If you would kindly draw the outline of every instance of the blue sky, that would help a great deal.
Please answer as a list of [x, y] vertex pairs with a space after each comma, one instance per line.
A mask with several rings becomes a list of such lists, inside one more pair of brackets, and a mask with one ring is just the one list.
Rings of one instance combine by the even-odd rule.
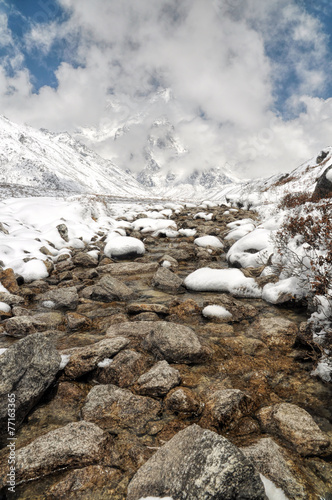
[[[316, 148], [323, 148], [331, 135], [329, 124], [332, 89], [331, 68], [332, 34], [332, 11], [327, 0], [199, 0], [128, 0], [124, 2], [117, 0], [0, 0], [0, 27], [2, 34], [0, 44], [0, 111], [13, 120], [57, 131], [67, 130], [101, 153], [126, 167], [131, 157], [138, 158], [132, 169], [140, 170], [144, 161], [143, 154], [152, 124], [162, 116], [167, 116], [178, 135], [178, 141], [187, 152], [176, 159], [176, 168], [201, 168], [229, 163], [253, 176], [265, 171], [268, 160], [270, 172], [287, 170], [316, 152]], [[117, 131], [124, 127], [127, 132], [119, 135]]]

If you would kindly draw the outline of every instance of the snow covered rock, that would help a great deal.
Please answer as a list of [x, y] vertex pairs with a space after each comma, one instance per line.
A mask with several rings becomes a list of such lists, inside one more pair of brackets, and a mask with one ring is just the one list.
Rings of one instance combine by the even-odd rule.
[[303, 409], [293, 404], [287, 403], [281, 403], [269, 407], [265, 407], [260, 410], [257, 415], [263, 430], [270, 433], [275, 434], [286, 442], [300, 454], [304, 456], [311, 455], [320, 455], [329, 447], [330, 443], [327, 435], [322, 432], [309, 413]]
[[0, 435], [7, 432], [8, 410], [8, 394], [15, 393], [16, 417], [16, 430], [19, 427], [25, 417], [31, 409], [38, 401], [54, 380], [60, 366], [61, 357], [50, 340], [46, 338], [44, 334], [40, 333], [35, 333], [17, 342], [6, 350], [0, 358]]
[[129, 484], [127, 500], [138, 500], [149, 495], [160, 497], [168, 495], [178, 500], [195, 499], [207, 500], [230, 499], [234, 498], [264, 500], [266, 499], [263, 483], [253, 466], [240, 450], [223, 437], [213, 432], [203, 429], [197, 425], [193, 425], [179, 432], [167, 443], [154, 454], [138, 471]]
[[140, 394], [155, 397], [165, 396], [170, 390], [181, 382], [179, 371], [173, 368], [165, 360], [157, 363], [147, 372], [140, 376], [137, 382], [137, 391]]
[[195, 239], [194, 242], [197, 246], [204, 247], [223, 248], [223, 245], [221, 241], [216, 236], [212, 236], [208, 235], [209, 236], [203, 236]]
[[202, 315], [207, 318], [214, 318], [225, 321], [232, 319], [232, 314], [226, 309], [222, 306], [218, 305], [210, 305], [205, 307], [202, 311]]
[[235, 267], [259, 267], [263, 263], [267, 253], [273, 253], [271, 239], [271, 230], [259, 227], [249, 233], [234, 243], [229, 250], [226, 257], [229, 264]]
[[118, 236], [110, 239], [104, 249], [104, 253], [107, 257], [112, 258], [120, 258], [124, 259], [133, 258], [143, 255], [145, 252], [145, 248], [144, 243], [140, 240], [136, 238], [127, 236]]

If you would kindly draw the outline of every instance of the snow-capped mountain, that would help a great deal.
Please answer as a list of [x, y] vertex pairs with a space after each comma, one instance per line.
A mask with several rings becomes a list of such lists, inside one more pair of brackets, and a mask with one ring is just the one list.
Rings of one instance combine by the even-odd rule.
[[110, 161], [102, 158], [66, 133], [56, 134], [43, 130], [37, 130], [27, 126], [15, 124], [4, 117], [0, 115], [0, 183], [6, 188], [13, 185], [19, 187], [23, 186], [32, 189], [32, 194], [47, 195], [54, 193], [85, 193], [104, 194], [125, 197], [145, 197], [151, 195], [147, 188], [138, 183], [133, 177], [119, 168]]

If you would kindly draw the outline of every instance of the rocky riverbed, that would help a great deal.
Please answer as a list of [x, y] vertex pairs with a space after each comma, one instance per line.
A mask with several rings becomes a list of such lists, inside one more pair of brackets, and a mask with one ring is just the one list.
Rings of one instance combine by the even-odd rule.
[[[223, 206], [211, 209], [211, 221], [195, 217], [200, 209], [183, 209], [172, 215], [179, 228], [196, 230], [196, 236], [148, 235], [131, 228], [126, 229], [127, 234], [144, 242], [145, 254], [136, 256], [134, 251], [120, 259], [109, 258], [104, 252], [106, 235], [101, 232], [84, 248], [61, 254], [47, 278], [27, 283], [20, 279], [9, 269], [0, 272], [0, 281], [10, 293], [1, 293], [0, 301], [10, 305], [8, 312], [1, 311], [0, 348], [8, 348], [0, 357], [1, 464], [2, 498], [33, 499], [119, 499], [137, 500], [145, 496], [171, 496], [176, 499], [266, 498], [260, 474], [282, 489], [288, 499], [307, 499], [332, 498], [332, 438], [331, 391], [329, 385], [311, 375], [318, 352], [306, 334], [306, 309], [290, 302], [277, 307], [258, 299], [243, 298], [226, 293], [193, 292], [186, 289], [184, 279], [195, 270], [202, 268], [227, 269], [225, 253], [233, 241], [223, 239], [229, 231], [228, 223], [255, 217], [254, 212], [242, 210], [231, 211]], [[15, 393], [15, 492], [8, 492], [8, 396]], [[194, 238], [207, 235], [219, 237], [224, 247], [194, 245]], [[203, 315], [202, 310], [211, 305], [224, 307], [230, 314], [222, 317]], [[262, 286], [274, 276], [259, 277], [261, 270], [247, 269], [243, 272]]]

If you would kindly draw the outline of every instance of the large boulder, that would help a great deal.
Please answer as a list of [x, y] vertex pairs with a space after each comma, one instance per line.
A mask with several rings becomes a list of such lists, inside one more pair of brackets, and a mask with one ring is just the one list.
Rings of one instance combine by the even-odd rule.
[[61, 357], [50, 340], [40, 333], [35, 333], [17, 342], [5, 351], [0, 357], [0, 437], [5, 438], [7, 433], [8, 411], [8, 394], [15, 394], [15, 421], [16, 429], [19, 427], [25, 417], [42, 396], [55, 379], [60, 367]]
[[199, 499], [204, 500], [254, 500], [267, 499], [263, 484], [258, 474], [249, 460], [244, 456], [242, 452], [225, 438], [213, 432], [203, 429], [195, 424], [176, 434], [172, 439], [161, 448], [139, 469], [128, 486], [127, 500], [138, 500], [147, 496], [158, 497], [170, 496], [175, 500]]

